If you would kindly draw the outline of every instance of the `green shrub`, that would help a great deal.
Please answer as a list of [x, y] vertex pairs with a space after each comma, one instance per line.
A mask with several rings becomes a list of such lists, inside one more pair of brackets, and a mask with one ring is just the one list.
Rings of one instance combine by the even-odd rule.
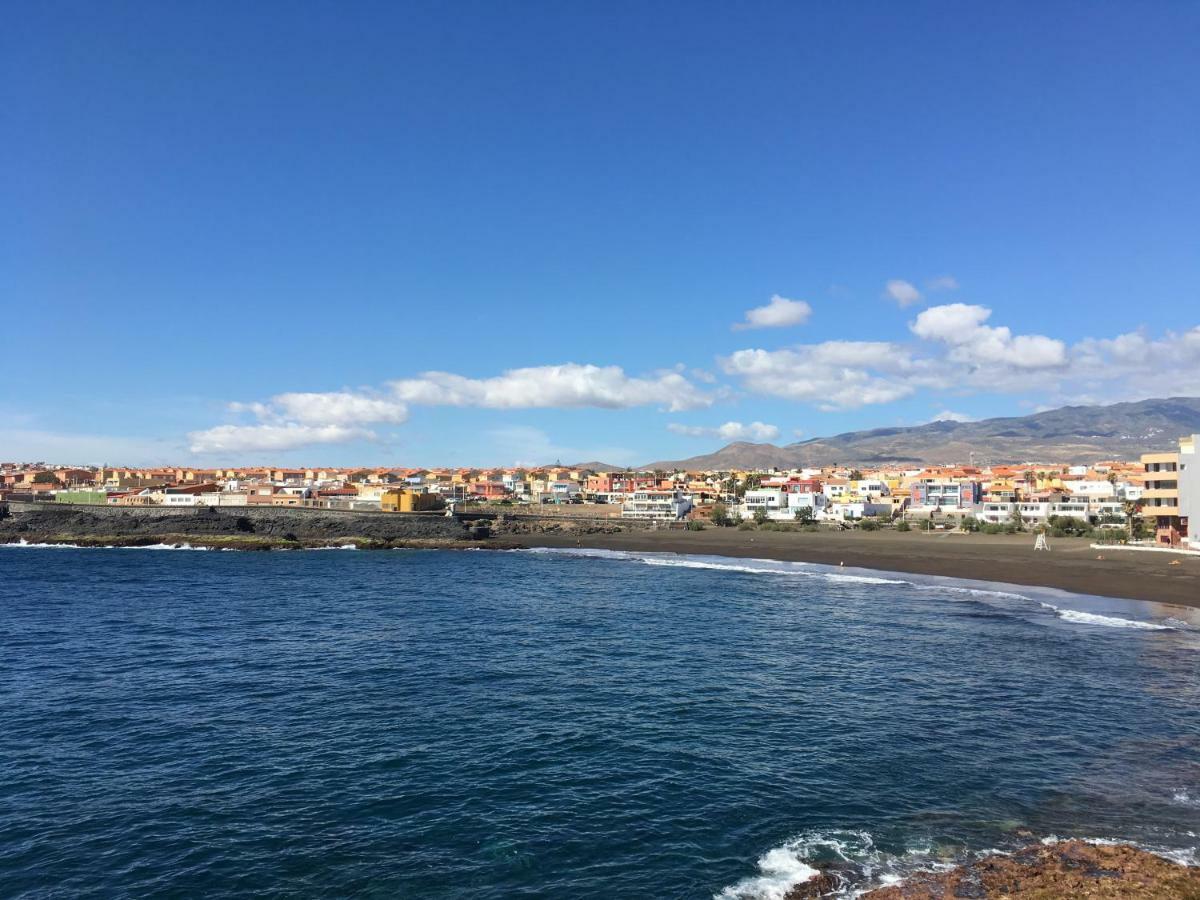
[[859, 529], [866, 531], [874, 531], [879, 529], [879, 523], [874, 517], [863, 517], [859, 523]]
[[686, 526], [686, 530], [691, 531], [703, 531], [706, 527], [702, 521], [696, 520], [689, 520]]
[[743, 521], [737, 524], [737, 529], [741, 531], [748, 531], [757, 530], [757, 524], [751, 521]]
[[907, 532], [911, 531], [911, 527], [909, 523], [905, 520], [902, 519], [897, 522], [896, 526], [896, 530], [902, 532]]

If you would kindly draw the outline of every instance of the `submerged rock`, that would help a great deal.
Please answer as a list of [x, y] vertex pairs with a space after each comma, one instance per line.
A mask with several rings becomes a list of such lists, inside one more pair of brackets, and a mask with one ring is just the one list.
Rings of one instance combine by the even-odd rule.
[[[1190, 868], [1128, 845], [1097, 845], [1079, 841], [1032, 845], [1010, 855], [989, 856], [947, 871], [934, 873], [915, 873], [899, 885], [878, 888], [862, 896], [871, 900], [949, 900], [953, 898], [1005, 898], [1009, 900], [1050, 900], [1056, 898], [1150, 900], [1200, 900], [1200, 868]], [[823, 894], [799, 892], [808, 885], [799, 885], [786, 900], [806, 900]]]

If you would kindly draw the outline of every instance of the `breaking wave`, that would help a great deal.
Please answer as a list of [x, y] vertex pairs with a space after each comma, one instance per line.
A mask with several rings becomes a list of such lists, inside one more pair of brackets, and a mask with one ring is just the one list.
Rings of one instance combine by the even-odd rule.
[[[902, 586], [906, 589], [936, 593], [947, 599], [967, 601], [1011, 601], [1028, 606], [1035, 603], [1054, 614], [1061, 621], [1077, 625], [1162, 631], [1192, 631], [1195, 627], [1177, 618], [1151, 621], [1073, 609], [1038, 600], [1028, 594], [1046, 593], [1032, 587], [1027, 594], [1006, 590], [1003, 585], [978, 587], [949, 583], [956, 580], [931, 576], [912, 578], [890, 577], [893, 573], [874, 575], [844, 572], [836, 568], [812, 563], [683, 555], [670, 553], [611, 550], [595, 548], [534, 548], [517, 552], [628, 561], [659, 567], [709, 570], [760, 575], [815, 578], [836, 582]], [[967, 581], [967, 585], [984, 583]]]
[[805, 832], [766, 852], [756, 862], [759, 873], [724, 888], [714, 896], [714, 900], [782, 900], [799, 884], [813, 879], [823, 872], [837, 884], [830, 886], [833, 892], [822, 896], [855, 898], [870, 890], [898, 884], [913, 872], [948, 870], [962, 862], [965, 856], [959, 852], [951, 860], [940, 854], [929, 844], [906, 847], [900, 852], [888, 852], [878, 847], [873, 836], [867, 831], [836, 830]]
[[[873, 836], [866, 831], [836, 830], [806, 832], [766, 851], [756, 862], [758, 872], [724, 888], [714, 895], [714, 900], [783, 900], [798, 885], [824, 874], [833, 881], [821, 896], [851, 900], [877, 889], [900, 884], [915, 873], [944, 872], [982, 858], [1009, 855], [1011, 851], [994, 847], [971, 851], [958, 844], [935, 846], [930, 842], [908, 846], [896, 853], [879, 848]], [[1096, 846], [1129, 845], [1184, 866], [1196, 866], [1200, 861], [1197, 847], [1162, 846], [1135, 841], [1106, 838], [1074, 838]], [[1041, 838], [1041, 844], [1050, 845], [1069, 839], [1051, 835]]]
[[1061, 608], [1048, 603], [1041, 603], [1041, 606], [1054, 611], [1056, 616], [1065, 621], [1079, 624], [1120, 628], [1131, 628], [1149, 630], [1176, 630], [1173, 626], [1169, 624], [1130, 619], [1114, 616], [1110, 616], [1070, 609]]

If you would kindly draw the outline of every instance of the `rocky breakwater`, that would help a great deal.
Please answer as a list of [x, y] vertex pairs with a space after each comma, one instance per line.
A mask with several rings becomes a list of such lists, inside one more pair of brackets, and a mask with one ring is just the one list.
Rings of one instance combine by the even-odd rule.
[[615, 534], [649, 527], [648, 523], [626, 520], [600, 519], [591, 519], [583, 517], [567, 517], [500, 514], [491, 521], [490, 528], [493, 537], [522, 536], [543, 534], [574, 535], [597, 534]]
[[317, 547], [352, 544], [363, 549], [409, 547], [462, 547], [489, 536], [487, 525], [467, 525], [455, 519], [439, 516], [375, 513], [353, 513], [305, 509], [240, 507], [183, 509], [58, 506], [13, 506], [0, 523], [0, 543], [49, 543], [88, 546], [142, 546], [158, 544], [182, 544], [223, 549], [275, 549]]
[[[983, 900], [1056, 900], [1061, 897], [1082, 900], [1200, 900], [1200, 868], [1184, 866], [1133, 846], [1094, 844], [1079, 840], [1033, 844], [1010, 854], [989, 855], [946, 871], [913, 873], [902, 882], [855, 895], [868, 900], [946, 900], [968, 898]], [[845, 895], [850, 885], [846, 875], [829, 866], [813, 878], [792, 888], [783, 900], [812, 900]]]

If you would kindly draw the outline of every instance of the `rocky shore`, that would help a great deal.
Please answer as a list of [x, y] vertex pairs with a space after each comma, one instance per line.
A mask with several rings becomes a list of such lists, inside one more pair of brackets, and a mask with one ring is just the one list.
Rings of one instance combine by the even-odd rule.
[[[863, 893], [864, 900], [945, 900], [967, 898], [1018, 900], [1053, 900], [1058, 898], [1144, 900], [1200, 900], [1200, 868], [1190, 868], [1129, 845], [1098, 845], [1080, 841], [1033, 844], [1008, 855], [990, 855], [947, 871], [914, 874], [901, 883]], [[815, 900], [836, 895], [848, 887], [846, 877], [832, 866], [813, 878], [794, 887], [784, 900]]]
[[137, 546], [175, 544], [218, 549], [262, 550], [307, 548], [352, 544], [364, 549], [407, 547], [461, 547], [490, 536], [488, 527], [471, 525], [447, 517], [340, 513], [313, 510], [222, 508], [180, 510], [48, 507], [43, 509], [17, 510], [0, 520], [0, 543], [46, 543], [85, 546]]
[[521, 540], [542, 536], [573, 541], [585, 535], [610, 535], [627, 531], [626, 525], [581, 519], [526, 516], [445, 516], [331, 511], [277, 507], [211, 507], [180, 509], [153, 507], [96, 507], [18, 504], [0, 519], [0, 543], [69, 544], [88, 547], [111, 546], [184, 545], [222, 549], [257, 550], [311, 548], [352, 544], [360, 549], [423, 548], [457, 548], [482, 545], [497, 549], [516, 548]]

